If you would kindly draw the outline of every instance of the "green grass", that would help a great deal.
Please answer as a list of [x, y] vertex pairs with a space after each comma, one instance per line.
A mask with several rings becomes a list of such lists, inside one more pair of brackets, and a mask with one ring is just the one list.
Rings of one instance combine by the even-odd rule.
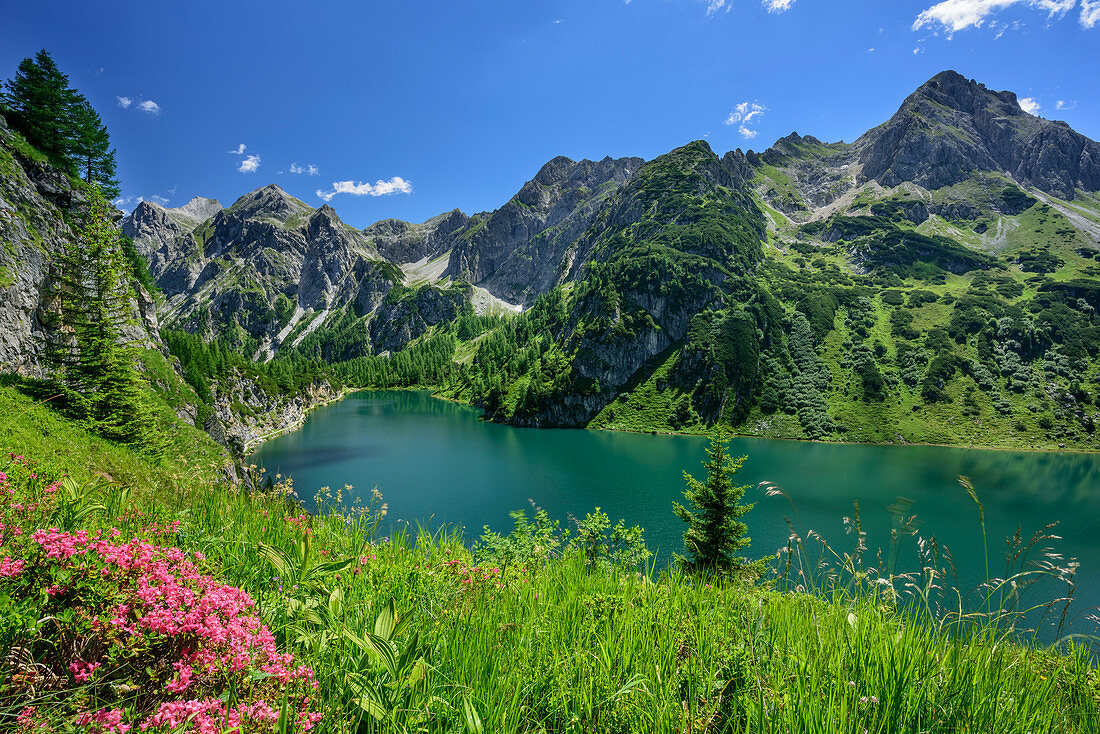
[[[316, 706], [324, 713], [323, 732], [351, 732], [366, 715], [348, 680], [387, 681], [387, 674], [357, 648], [390, 598], [411, 627], [398, 641], [424, 655], [426, 678], [404, 689], [408, 708], [389, 711], [395, 723], [379, 730], [530, 732], [1095, 732], [1100, 725], [1100, 675], [1084, 649], [1065, 642], [1057, 650], [1011, 642], [1006, 630], [978, 623], [965, 627], [916, 615], [891, 597], [860, 586], [808, 594], [771, 588], [697, 582], [674, 573], [641, 575], [560, 555], [500, 569], [476, 556], [458, 536], [418, 532], [379, 538], [380, 504], [362, 514], [325, 512], [306, 517], [277, 490], [249, 494], [227, 486], [205, 467], [209, 454], [154, 462], [89, 435], [5, 389], [0, 394], [6, 423], [0, 430], [0, 445], [43, 462], [40, 472], [67, 472], [82, 480], [98, 469], [108, 471], [124, 486], [137, 490], [123, 518], [106, 510], [89, 513], [82, 525], [89, 529], [117, 526], [141, 533], [135, 510], [162, 521], [180, 520], [175, 546], [204, 553], [206, 570], [250, 593], [281, 646], [317, 672]], [[308, 535], [313, 560], [278, 569], [259, 552], [262, 543], [293, 557]], [[29, 700], [17, 697], [0, 682], [0, 715], [20, 710]], [[305, 569], [330, 560], [337, 564], [296, 585]], [[339, 501], [339, 493], [329, 492], [326, 506]]]
[[106, 474], [124, 485], [159, 496], [184, 494], [195, 483], [222, 477], [229, 457], [207, 434], [177, 420], [166, 412], [162, 413], [162, 420], [172, 426], [165, 431], [168, 442], [164, 458], [153, 459], [90, 433], [49, 408], [47, 403], [32, 400], [9, 385], [0, 382], [0, 444], [10, 451], [35, 458], [47, 473], [66, 473], [79, 481], [86, 481], [99, 472]]

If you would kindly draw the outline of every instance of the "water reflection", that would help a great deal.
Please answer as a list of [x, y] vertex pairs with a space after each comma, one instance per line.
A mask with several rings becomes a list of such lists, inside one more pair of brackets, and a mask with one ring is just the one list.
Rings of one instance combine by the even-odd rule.
[[[648, 543], [666, 559], [682, 548], [682, 527], [671, 511], [672, 502], [681, 498], [684, 470], [702, 478], [705, 439], [574, 430], [519, 429], [481, 421], [477, 410], [412, 391], [363, 392], [313, 413], [301, 430], [268, 442], [256, 455], [269, 472], [291, 474], [301, 497], [311, 497], [319, 487], [352, 484], [361, 495], [377, 485], [390, 505], [390, 516], [437, 527], [446, 523], [463, 527], [475, 538], [483, 525], [507, 531], [510, 510], [528, 508], [530, 497], [558, 519], [581, 515], [598, 505], [611, 516], [644, 526]], [[985, 505], [992, 559], [1003, 558], [1004, 540], [1020, 529], [1026, 538], [1049, 522], [1059, 522], [1060, 550], [1081, 560], [1079, 596], [1085, 606], [1100, 606], [1100, 455], [1009, 452], [918, 446], [863, 446], [736, 438], [730, 452], [749, 456], [738, 479], [752, 486], [746, 498], [759, 504], [748, 518], [753, 544], [749, 553], [767, 556], [786, 543], [792, 525], [803, 537], [811, 529], [845, 550], [853, 543], [842, 522], [858, 501], [872, 554], [887, 545], [892, 521], [886, 507], [899, 496], [913, 500], [921, 534], [949, 547], [960, 568], [960, 587], [969, 588], [982, 581], [975, 559], [984, 557], [977, 508], [956, 481], [959, 475], [970, 476]], [[765, 496], [755, 485], [765, 481], [780, 485], [789, 498]], [[915, 560], [915, 542], [910, 542], [902, 561]]]

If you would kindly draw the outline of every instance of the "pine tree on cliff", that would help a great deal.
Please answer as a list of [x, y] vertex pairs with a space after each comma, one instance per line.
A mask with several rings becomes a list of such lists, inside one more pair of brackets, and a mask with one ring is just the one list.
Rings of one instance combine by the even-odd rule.
[[687, 485], [683, 495], [691, 509], [674, 502], [674, 512], [689, 525], [684, 534], [685, 556], [676, 555], [677, 564], [689, 574], [718, 578], [755, 577], [763, 571], [763, 561], [750, 562], [737, 554], [750, 545], [750, 538], [745, 535], [747, 527], [741, 518], [753, 508], [754, 504], [742, 505], [738, 504], [748, 486], [734, 486], [733, 479], [746, 457], [734, 460], [726, 452], [727, 439], [714, 436], [707, 450], [708, 459], [704, 464], [708, 474], [705, 483], [684, 472]]
[[14, 78], [6, 82], [3, 101], [13, 124], [31, 144], [49, 157], [51, 161], [70, 171], [72, 167], [69, 151], [73, 136], [70, 114], [77, 99], [77, 93], [69, 87], [68, 77], [62, 73], [48, 52], [41, 50], [32, 58], [25, 58], [19, 64]]
[[70, 145], [70, 154], [77, 168], [77, 172], [85, 182], [98, 185], [104, 197], [110, 200], [116, 198], [121, 193], [116, 175], [115, 151], [111, 149], [109, 135], [99, 115], [82, 95], [78, 95], [71, 112], [72, 138]]
[[43, 50], [19, 63], [15, 77], [5, 83], [2, 101], [14, 127], [24, 135], [29, 143], [48, 156], [52, 163], [87, 182], [99, 185], [105, 197], [112, 199], [119, 194], [115, 155], [110, 145], [109, 134], [99, 115], [84, 96], [69, 86], [69, 79], [59, 68], [48, 52]]
[[153, 449], [159, 444], [155, 430], [156, 420], [145, 381], [136, 368], [137, 349], [125, 329], [136, 324], [133, 309], [135, 301], [130, 264], [125, 256], [120, 236], [109, 218], [109, 206], [96, 186], [92, 185], [86, 210], [73, 238], [56, 264], [55, 278], [59, 308], [49, 356], [79, 404], [79, 412], [90, 429], [110, 439]]

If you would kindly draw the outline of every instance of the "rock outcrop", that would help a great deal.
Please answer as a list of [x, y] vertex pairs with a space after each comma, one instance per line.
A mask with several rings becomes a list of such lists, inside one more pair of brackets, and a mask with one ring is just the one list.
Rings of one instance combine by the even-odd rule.
[[236, 454], [245, 454], [270, 438], [298, 427], [314, 408], [337, 399], [341, 394], [325, 381], [314, 382], [301, 392], [290, 394], [271, 394], [251, 379], [235, 372], [225, 380], [212, 384], [213, 412], [203, 428], [213, 437]]
[[[0, 370], [41, 377], [46, 370], [42, 360], [47, 312], [55, 307], [53, 264], [75, 235], [65, 218], [65, 214], [78, 214], [87, 197], [64, 173], [49, 165], [22, 155], [15, 136], [0, 116], [0, 241], [3, 245], [0, 249]], [[131, 342], [144, 347], [159, 347], [158, 326], [155, 307], [149, 294], [138, 286], [133, 303], [133, 323], [126, 327], [125, 335]]]
[[460, 235], [453, 248], [447, 274], [485, 288], [492, 294], [509, 302], [528, 305], [551, 288], [566, 281], [576, 264], [574, 243], [588, 230], [601, 207], [645, 164], [641, 158], [632, 158], [574, 161], [565, 157], [557, 157], [545, 164], [532, 180], [528, 181], [510, 201], [490, 214], [476, 216]]
[[362, 231], [383, 258], [396, 263], [412, 263], [426, 259], [430, 260], [444, 254], [453, 246], [454, 236], [470, 223], [470, 218], [457, 209], [432, 218], [421, 224], [414, 224], [394, 219], [381, 220]]
[[875, 180], [888, 188], [909, 181], [931, 190], [963, 181], [976, 172], [1007, 172], [1018, 181], [1068, 200], [1074, 198], [1076, 189], [1100, 190], [1100, 145], [1073, 130], [1065, 123], [1042, 119], [1023, 111], [1014, 92], [992, 90], [953, 71], [945, 71], [932, 78], [906, 99], [896, 114], [887, 122], [863, 135], [855, 144], [861, 165], [860, 182]]

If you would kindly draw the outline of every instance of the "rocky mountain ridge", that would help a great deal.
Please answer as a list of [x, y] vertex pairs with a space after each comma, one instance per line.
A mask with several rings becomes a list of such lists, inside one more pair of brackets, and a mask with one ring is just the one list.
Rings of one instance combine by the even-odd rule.
[[[1022, 366], [1003, 393], [984, 376], [980, 384], [1003, 417], [1022, 407], [1014, 391], [1025, 383], [1055, 406], [1052, 420], [1070, 435], [1091, 420], [1068, 385], [1039, 387], [1038, 369], [1091, 354], [1066, 333], [1061, 308], [1089, 304], [1100, 223], [1096, 144], [1061, 124], [1024, 113], [1012, 92], [994, 92], [953, 72], [943, 72], [912, 93], [889, 120], [847, 144], [791, 134], [762, 153], [734, 151], [719, 156], [700, 140], [653, 159], [551, 160], [500, 209], [469, 216], [455, 209], [419, 224], [384, 219], [359, 232], [343, 227], [327, 207], [315, 210], [269, 186], [191, 230], [201, 256], [181, 256], [161, 273], [164, 278], [196, 259], [234, 276], [195, 277], [185, 319], [177, 316], [170, 296], [164, 319], [189, 330], [258, 345], [261, 354], [296, 345], [331, 361], [391, 353], [444, 330], [479, 303], [517, 304], [529, 309], [514, 330], [528, 340], [490, 348], [488, 336], [464, 347], [456, 396], [483, 405], [497, 418], [525, 425], [620, 425], [668, 400], [669, 428], [721, 420], [750, 433], [816, 438], [843, 434], [885, 399], [943, 429], [931, 406], [950, 402], [960, 368], [978, 376]], [[1050, 325], [1042, 348], [988, 361], [997, 336], [980, 325], [1007, 318], [1027, 332], [1031, 312]], [[354, 252], [373, 267], [373, 275], [357, 268], [340, 252]], [[280, 279], [271, 277], [283, 250], [293, 253]], [[848, 384], [861, 385], [867, 399], [853, 403]], [[1077, 328], [1091, 335], [1090, 315], [1082, 310]], [[284, 232], [315, 238], [312, 250]], [[920, 312], [919, 328], [904, 326], [904, 318]], [[882, 425], [905, 424], [900, 411]], [[637, 406], [623, 396], [646, 395]], [[880, 304], [877, 293], [898, 289]]]
[[[753, 163], [782, 171], [780, 186], [768, 175], [758, 191], [762, 199], [777, 210], [800, 221], [832, 214], [846, 207], [864, 189], [875, 195], [901, 186], [933, 206], [940, 205], [930, 193], [979, 180], [997, 179], [1071, 202], [1081, 193], [1100, 191], [1100, 144], [1074, 131], [1065, 122], [1047, 120], [1023, 111], [1014, 92], [989, 90], [985, 86], [952, 70], [939, 73], [910, 95], [888, 121], [864, 133], [854, 143], [824, 143], [816, 138], [792, 133], [761, 154], [748, 154]], [[982, 195], [969, 189], [935, 212], [951, 219], [991, 208], [972, 206], [966, 199]]]

